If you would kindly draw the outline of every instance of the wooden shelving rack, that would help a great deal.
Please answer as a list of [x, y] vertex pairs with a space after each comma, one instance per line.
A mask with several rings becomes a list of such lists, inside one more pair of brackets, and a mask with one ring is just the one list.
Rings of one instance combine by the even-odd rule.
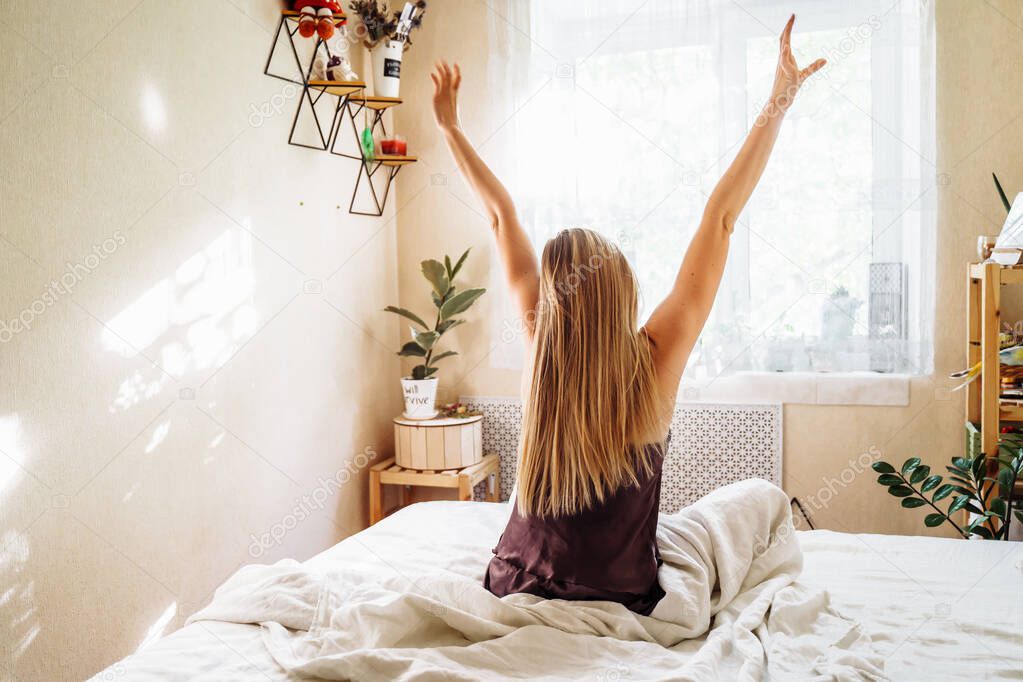
[[[402, 103], [400, 98], [377, 96], [366, 94], [366, 84], [363, 80], [339, 81], [311, 79], [313, 66], [317, 56], [322, 51], [327, 58], [331, 56], [329, 45], [318, 37], [307, 39], [316, 42], [307, 63], [301, 58], [295, 40], [298, 29], [299, 12], [283, 10], [264, 69], [264, 74], [300, 86], [302, 91], [292, 122], [288, 140], [289, 144], [319, 151], [325, 151], [361, 162], [348, 209], [351, 214], [382, 216], [392, 182], [402, 167], [417, 161], [416, 156], [378, 155], [368, 159], [362, 152], [356, 116], [366, 111], [367, 124], [373, 131], [387, 134], [383, 116], [385, 111]], [[274, 55], [284, 34], [294, 61], [297, 76], [271, 72]], [[296, 131], [306, 102], [319, 136], [319, 144], [311, 144], [296, 140]], [[325, 128], [316, 107], [324, 95], [336, 98], [329, 123]], [[356, 210], [355, 203], [364, 179], [372, 201], [372, 210]], [[345, 151], [339, 141], [342, 137], [342, 126], [345, 119], [351, 123], [353, 151]], [[334, 14], [335, 26], [342, 27], [348, 22], [344, 14]], [[373, 177], [384, 177], [382, 187]], [[387, 170], [378, 174], [381, 167]]]
[[[1003, 399], [1001, 395], [1001, 370], [999, 357], [1001, 320], [1001, 289], [1005, 285], [1023, 284], [1023, 266], [1007, 267], [992, 263], [975, 263], [967, 266], [967, 366], [971, 367], [982, 361], [981, 375], [966, 388], [967, 394], [965, 413], [966, 420], [976, 425], [980, 433], [981, 451], [995, 457], [999, 452], [1000, 430], [1003, 422], [1023, 424], [1023, 400]], [[1016, 481], [1016, 493], [1023, 492], [1023, 482]]]

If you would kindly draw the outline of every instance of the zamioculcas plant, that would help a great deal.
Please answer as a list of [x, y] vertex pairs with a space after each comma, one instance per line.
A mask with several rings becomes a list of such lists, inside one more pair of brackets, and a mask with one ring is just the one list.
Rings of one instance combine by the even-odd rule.
[[[1000, 540], [1008, 539], [1013, 517], [1023, 524], [1023, 511], [1014, 508], [1014, 488], [1023, 466], [1023, 449], [1012, 455], [1001, 455], [996, 458], [998, 469], [997, 477], [988, 475], [990, 458], [982, 453], [973, 458], [965, 457], [953, 457], [951, 466], [946, 466], [949, 475], [947, 483], [942, 475], [932, 474], [929, 466], [922, 464], [920, 458], [914, 457], [906, 460], [899, 471], [885, 461], [876, 462], [871, 466], [879, 475], [877, 482], [888, 488], [889, 494], [901, 499], [901, 507], [909, 509], [929, 507], [923, 523], [929, 527], [936, 527], [948, 522], [964, 539], [972, 536]], [[951, 517], [964, 509], [972, 513], [971, 520], [962, 527]], [[938, 503], [948, 504], [944, 511]]]
[[455, 351], [436, 352], [439, 339], [447, 332], [465, 321], [455, 317], [466, 311], [486, 290], [482, 288], [474, 288], [458, 291], [453, 283], [469, 253], [468, 248], [453, 265], [449, 257], [445, 255], [443, 263], [433, 259], [421, 261], [421, 271], [432, 287], [431, 296], [437, 310], [434, 325], [429, 325], [417, 315], [406, 309], [390, 305], [385, 310], [401, 316], [415, 324], [411, 328], [412, 340], [404, 344], [397, 354], [402, 356], [422, 358], [422, 362], [413, 368], [411, 378], [417, 380], [429, 379], [437, 370], [435, 363], [442, 359], [456, 355]]

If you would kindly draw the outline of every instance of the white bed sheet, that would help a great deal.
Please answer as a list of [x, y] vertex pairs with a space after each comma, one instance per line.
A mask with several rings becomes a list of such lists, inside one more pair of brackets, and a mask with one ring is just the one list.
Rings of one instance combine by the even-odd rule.
[[[805, 555], [805, 568], [799, 582], [830, 591], [833, 605], [846, 616], [860, 622], [886, 658], [886, 673], [894, 680], [1023, 680], [1023, 543], [972, 542], [916, 537], [846, 534], [814, 530], [798, 536]], [[506, 504], [431, 502], [411, 506], [309, 560], [308, 564], [336, 570], [354, 564], [392, 571], [397, 558], [412, 555], [426, 568], [459, 571], [445, 561], [444, 545], [455, 538], [482, 537], [497, 539], [508, 513]], [[189, 625], [97, 675], [96, 680], [290, 680], [267, 653], [257, 626], [205, 621]], [[630, 679], [627, 660], [619, 670], [608, 672], [615, 679]], [[414, 582], [415, 575], [403, 576]]]

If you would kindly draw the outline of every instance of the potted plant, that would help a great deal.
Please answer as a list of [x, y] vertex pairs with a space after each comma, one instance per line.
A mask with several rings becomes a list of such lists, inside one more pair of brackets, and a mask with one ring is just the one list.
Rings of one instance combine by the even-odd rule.
[[401, 11], [390, 11], [386, 1], [374, 0], [352, 0], [351, 10], [360, 17], [364, 30], [364, 44], [371, 52], [374, 78], [373, 79], [375, 95], [387, 97], [398, 97], [399, 93], [401, 63], [403, 53], [411, 46], [410, 33], [421, 26], [426, 6], [425, 0], [406, 3]]
[[828, 300], [825, 304], [822, 313], [822, 327], [821, 338], [826, 341], [835, 341], [849, 338], [853, 335], [856, 313], [862, 302], [851, 296], [849, 291], [843, 286], [838, 286], [830, 295]]
[[[906, 460], [899, 470], [885, 461], [876, 462], [871, 466], [879, 475], [877, 482], [887, 487], [890, 495], [901, 499], [901, 507], [909, 509], [929, 507], [923, 523], [928, 527], [936, 527], [948, 522], [963, 538], [975, 537], [1000, 540], [1009, 539], [1013, 518], [1023, 524], [1023, 511], [1017, 509], [1014, 494], [1015, 485], [1023, 468], [1023, 449], [1012, 456], [1001, 454], [993, 460], [997, 463], [997, 475], [991, 475], [994, 466], [984, 452], [972, 457], [955, 457], [947, 468], [949, 481], [945, 483], [942, 475], [932, 474], [929, 466], [922, 464], [920, 458], [914, 457]], [[956, 512], [964, 509], [971, 513], [969, 521], [961, 525], [952, 518]], [[946, 509], [939, 508], [939, 503], [948, 504]]]
[[456, 351], [437, 352], [437, 343], [444, 334], [465, 321], [456, 316], [466, 311], [486, 290], [482, 288], [472, 288], [459, 291], [454, 285], [454, 280], [464, 264], [469, 252], [468, 248], [453, 265], [449, 256], [444, 256], [444, 263], [431, 259], [421, 261], [421, 272], [432, 287], [431, 297], [436, 308], [435, 322], [431, 327], [421, 317], [406, 309], [390, 305], [384, 309], [410, 320], [413, 324], [410, 328], [412, 340], [404, 344], [398, 352], [399, 356], [420, 358], [421, 362], [412, 368], [411, 375], [401, 379], [405, 403], [405, 417], [412, 419], [432, 419], [437, 413], [434, 407], [437, 393], [436, 362], [455, 355]]

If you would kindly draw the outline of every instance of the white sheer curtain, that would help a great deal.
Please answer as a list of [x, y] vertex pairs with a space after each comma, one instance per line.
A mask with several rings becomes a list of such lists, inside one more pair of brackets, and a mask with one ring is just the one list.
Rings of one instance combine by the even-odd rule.
[[[616, 238], [639, 275], [646, 315], [667, 292], [712, 188], [736, 152], [772, 85], [778, 34], [792, 10], [797, 14], [794, 48], [801, 64], [823, 55], [830, 65], [802, 91], [786, 122], [767, 171], [736, 229], [725, 278], [711, 317], [686, 371], [697, 382], [742, 370], [928, 372], [932, 364], [934, 191], [932, 7], [918, 0], [652, 0], [642, 1], [490, 0], [490, 90], [493, 129], [484, 149], [513, 189], [523, 221], [538, 246], [563, 227], [586, 226]], [[521, 357], [507, 305], [495, 322], [504, 345], [492, 358], [497, 366], [520, 367]]]

